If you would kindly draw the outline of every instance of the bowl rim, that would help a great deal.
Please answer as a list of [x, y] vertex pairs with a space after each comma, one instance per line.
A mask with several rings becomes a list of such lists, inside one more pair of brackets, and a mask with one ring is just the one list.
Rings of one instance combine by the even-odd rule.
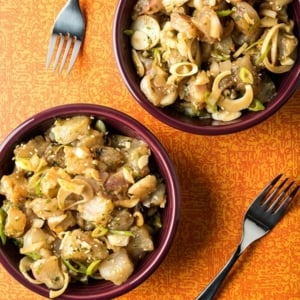
[[[125, 47], [119, 43], [124, 33], [124, 28], [122, 28], [121, 16], [122, 16], [128, 2], [132, 3], [136, 2], [133, 0], [131, 1], [119, 1], [115, 10], [113, 22], [113, 50], [117, 66], [124, 83], [127, 88], [136, 101], [149, 113], [160, 121], [178, 130], [194, 134], [205, 135], [221, 135], [234, 133], [245, 130], [266, 120], [278, 111], [291, 97], [300, 85], [300, 55], [298, 50], [297, 60], [292, 70], [287, 73], [284, 82], [284, 86], [279, 97], [276, 101], [271, 100], [266, 106], [265, 110], [258, 112], [251, 112], [247, 113], [248, 117], [231, 122], [215, 125], [207, 125], [201, 126], [197, 124], [185, 122], [184, 123], [168, 114], [164, 113], [163, 108], [156, 107], [146, 99], [144, 94], [135, 86], [135, 82], [126, 70], [127, 66], [123, 60], [121, 54]], [[293, 13], [297, 21], [296, 26], [300, 21], [300, 0], [295, 0], [291, 3]], [[298, 38], [300, 42], [300, 28], [294, 28], [298, 33]]]
[[[180, 214], [180, 186], [176, 171], [164, 147], [155, 135], [142, 124], [125, 113], [109, 107], [100, 105], [83, 103], [75, 103], [62, 105], [50, 108], [36, 114], [26, 120], [17, 126], [4, 140], [0, 145], [0, 162], [5, 156], [6, 151], [10, 151], [16, 144], [21, 142], [25, 137], [25, 130], [30, 132], [37, 127], [37, 124], [46, 122], [50, 120], [54, 120], [58, 117], [64, 117], [83, 114], [103, 118], [104, 122], [109, 119], [109, 127], [115, 128], [110, 122], [121, 121], [120, 126], [125, 126], [129, 129], [138, 133], [139, 137], [147, 142], [157, 162], [164, 171], [164, 178], [167, 182], [168, 196], [172, 203], [167, 218], [169, 225], [162, 233], [163, 238], [159, 239], [160, 247], [149, 253], [142, 263], [143, 269], [137, 268], [137, 271], [133, 273], [125, 283], [119, 286], [116, 286], [106, 282], [102, 282], [105, 287], [108, 286], [105, 293], [89, 295], [83, 294], [78, 294], [78, 289], [69, 286], [66, 293], [60, 296], [59, 299], [78, 300], [102, 300], [114, 298], [129, 292], [143, 282], [154, 273], [165, 258], [171, 247], [177, 231]], [[18, 282], [32, 291], [43, 296], [48, 297], [49, 289], [43, 285], [38, 285], [32, 284], [24, 278], [22, 274], [13, 266], [9, 262], [6, 258], [4, 247], [0, 246], [0, 262], [10, 275], [15, 278]], [[143, 262], [148, 259], [146, 263]]]

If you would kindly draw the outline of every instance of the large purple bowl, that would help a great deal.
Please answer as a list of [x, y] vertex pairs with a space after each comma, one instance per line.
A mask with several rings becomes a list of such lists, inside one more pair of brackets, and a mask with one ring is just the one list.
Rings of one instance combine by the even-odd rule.
[[[109, 129], [118, 133], [144, 140], [149, 145], [152, 152], [151, 161], [157, 170], [162, 176], [166, 184], [168, 197], [166, 206], [163, 211], [162, 220], [163, 226], [159, 233], [155, 242], [155, 250], [147, 255], [144, 259], [137, 267], [129, 279], [122, 285], [116, 286], [109, 282], [105, 281], [95, 281], [88, 284], [70, 284], [65, 293], [57, 299], [82, 300], [105, 300], [114, 298], [126, 293], [135, 288], [149, 277], [159, 266], [168, 253], [176, 232], [179, 218], [180, 202], [180, 191], [177, 176], [173, 166], [166, 152], [161, 144], [151, 132], [135, 120], [125, 114], [110, 108], [102, 106], [89, 104], [72, 104], [55, 107], [40, 113], [32, 117], [20, 125], [4, 140], [0, 146], [0, 177], [11, 172], [13, 167], [13, 150], [16, 145], [33, 137], [42, 133], [50, 127], [57, 117], [68, 117], [76, 115], [83, 115], [94, 116], [103, 120]], [[48, 297], [49, 291], [44, 285], [35, 285], [28, 282], [18, 270], [18, 265], [20, 258], [17, 247], [12, 242], [8, 242], [7, 245], [0, 247], [0, 261], [3, 267], [19, 282], [31, 290], [43, 296]], [[4, 198], [0, 198], [0, 207], [3, 200]]]
[[[179, 130], [195, 134], [208, 135], [219, 135], [237, 132], [251, 127], [265, 120], [279, 110], [281, 106], [287, 102], [300, 84], [300, 55], [298, 55], [295, 65], [291, 71], [283, 75], [279, 75], [274, 78], [277, 89], [277, 93], [263, 111], [257, 112], [250, 112], [244, 113], [242, 117], [232, 122], [216, 122], [212, 120], [201, 120], [187, 117], [169, 108], [160, 108], [153, 105], [148, 101], [140, 89], [139, 85], [140, 79], [137, 74], [131, 58], [131, 51], [130, 38], [123, 31], [129, 28], [132, 21], [131, 16], [134, 6], [137, 0], [119, 0], [115, 13], [113, 28], [113, 44], [116, 61], [123, 80], [128, 89], [133, 96], [142, 107], [159, 120]], [[295, 22], [295, 33], [300, 43], [300, 0], [294, 0], [290, 8], [290, 12]]]

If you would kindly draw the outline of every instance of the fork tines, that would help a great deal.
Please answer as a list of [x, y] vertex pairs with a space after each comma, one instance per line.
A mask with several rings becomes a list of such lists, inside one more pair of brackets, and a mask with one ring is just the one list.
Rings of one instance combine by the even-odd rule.
[[[79, 52], [82, 42], [75, 37], [70, 37], [70, 35], [63, 36], [65, 35], [53, 33], [50, 40], [47, 57], [46, 64], [46, 69], [48, 69], [50, 65], [55, 48], [57, 48], [56, 54], [53, 65], [53, 70], [55, 70], [59, 62], [60, 57], [63, 50], [64, 48], [64, 53], [62, 57], [60, 65], [59, 72], [62, 72], [62, 70], [68, 57], [72, 43], [74, 40], [73, 46], [73, 50], [69, 61], [69, 65], [67, 71], [68, 74], [71, 70], [75, 62]], [[59, 42], [57, 46], [57, 44], [58, 40]]]
[[[289, 205], [292, 200], [296, 195], [300, 187], [299, 184], [295, 186], [295, 182], [293, 181], [289, 182], [289, 178], [286, 178], [279, 182], [282, 177], [282, 173], [272, 180], [272, 182], [266, 187], [265, 200], [262, 201], [262, 206], [263, 206], [269, 211], [276, 212], [289, 206]], [[275, 185], [278, 184], [278, 186]]]

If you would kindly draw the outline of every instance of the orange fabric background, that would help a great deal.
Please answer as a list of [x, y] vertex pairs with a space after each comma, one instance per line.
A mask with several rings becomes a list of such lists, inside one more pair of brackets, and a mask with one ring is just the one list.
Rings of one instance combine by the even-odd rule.
[[[242, 218], [246, 209], [261, 188], [280, 171], [300, 180], [300, 89], [278, 113], [258, 126], [236, 134], [211, 137], [194, 135], [180, 132], [156, 120], [139, 106], [124, 86], [115, 64], [112, 47], [112, 22], [117, 0], [110, 1], [80, 0], [87, 22], [86, 35], [83, 47], [72, 71], [69, 75], [44, 70], [50, 32], [54, 19], [66, 0], [52, 0], [0, 1], [0, 141], [23, 120], [42, 110], [59, 104], [83, 102], [107, 105], [127, 113], [143, 123], [155, 133], [167, 150], [178, 172], [182, 191], [182, 207], [180, 224], [175, 242], [167, 258], [156, 272], [142, 285], [119, 299], [134, 299], [138, 300], [157, 299], [171, 300], [192, 299], [206, 286], [231, 255], [240, 239]], [[227, 279], [218, 299], [228, 300], [237, 299], [283, 299], [300, 300], [300, 217], [299, 196], [292, 208], [279, 225], [266, 237], [248, 249], [240, 259]], [[0, 300], [38, 300], [45, 299], [22, 287], [0, 266]]]

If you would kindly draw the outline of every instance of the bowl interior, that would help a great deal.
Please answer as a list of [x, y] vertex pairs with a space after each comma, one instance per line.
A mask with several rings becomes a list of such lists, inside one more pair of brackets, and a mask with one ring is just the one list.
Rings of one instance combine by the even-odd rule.
[[[151, 114], [161, 121], [175, 128], [196, 134], [213, 135], [232, 133], [248, 128], [266, 119], [278, 110], [292, 95], [300, 84], [300, 55], [298, 55], [295, 65], [291, 71], [282, 75], [273, 76], [277, 89], [277, 93], [266, 107], [264, 111], [258, 112], [246, 112], [238, 119], [231, 122], [218, 122], [208, 119], [189, 118], [169, 107], [162, 108], [156, 107], [148, 101], [139, 88], [140, 78], [137, 74], [131, 58], [131, 52], [130, 38], [123, 32], [130, 27], [132, 21], [131, 16], [136, 0], [128, 0], [126, 1], [119, 1], [115, 14], [113, 30], [113, 40], [115, 56], [117, 64], [124, 82], [131, 93], [140, 105]], [[295, 33], [300, 42], [300, 0], [294, 0], [290, 8], [290, 12], [295, 22]]]
[[[91, 281], [88, 285], [80, 284], [70, 284], [67, 290], [59, 299], [111, 299], [127, 292], [135, 287], [145, 280], [155, 271], [166, 255], [170, 247], [176, 231], [179, 215], [179, 184], [175, 172], [166, 152], [158, 140], [141, 124], [124, 114], [108, 108], [95, 105], [82, 104], [74, 104], [54, 108], [41, 113], [35, 116], [22, 124], [11, 133], [0, 146], [0, 177], [11, 172], [13, 167], [12, 156], [13, 158], [13, 150], [16, 145], [42, 133], [51, 126], [57, 117], [66, 117], [83, 114], [102, 119], [107, 126], [110, 132], [114, 131], [122, 134], [141, 139], [148, 143], [152, 152], [151, 163], [159, 172], [166, 182], [168, 197], [167, 205], [162, 214], [163, 227], [155, 239], [155, 250], [147, 255], [143, 261], [137, 266], [132, 276], [122, 285], [116, 286], [109, 282], [105, 281]], [[5, 246], [0, 248], [0, 261], [10, 274], [21, 283], [30, 289], [46, 297], [48, 296], [49, 291], [44, 285], [34, 285], [29, 283], [18, 270], [18, 264], [20, 259], [20, 255], [16, 246], [12, 242], [8, 242]], [[0, 197], [0, 203], [4, 199]]]

